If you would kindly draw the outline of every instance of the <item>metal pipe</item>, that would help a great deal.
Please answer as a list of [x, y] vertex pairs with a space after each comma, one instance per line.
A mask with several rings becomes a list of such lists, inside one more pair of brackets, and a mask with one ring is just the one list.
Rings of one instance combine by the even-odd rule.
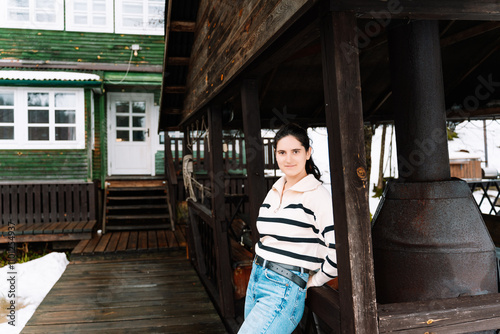
[[434, 181], [450, 179], [449, 158], [447, 142], [445, 107], [438, 25], [438, 21], [423, 21], [403, 22], [399, 21], [390, 28], [388, 38], [391, 69], [391, 78], [393, 85], [393, 101], [394, 105], [399, 177], [402, 180], [409, 182]]

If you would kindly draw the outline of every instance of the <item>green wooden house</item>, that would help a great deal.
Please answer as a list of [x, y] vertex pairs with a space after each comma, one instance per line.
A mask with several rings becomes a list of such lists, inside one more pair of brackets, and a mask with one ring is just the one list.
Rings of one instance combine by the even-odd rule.
[[94, 1], [74, 0], [54, 0], [41, 5], [34, 1], [4, 1], [6, 8], [0, 15], [0, 169], [0, 180], [31, 180], [104, 181], [107, 176], [120, 175], [155, 175], [163, 173], [163, 164], [154, 163], [163, 158], [157, 122], [164, 48], [164, 0], [98, 0]]
[[[159, 107], [165, 46], [164, 29], [165, 0], [80, 0], [26, 1], [1, 0], [0, 27], [0, 200], [1, 223], [4, 228], [13, 221], [17, 224], [53, 223], [63, 221], [98, 220], [103, 215], [104, 189], [115, 179], [142, 180], [156, 180], [156, 185], [161, 184], [160, 175], [164, 174], [164, 151], [163, 134], [158, 131]], [[82, 185], [93, 185], [94, 191], [81, 193]], [[84, 207], [87, 212], [73, 214]], [[27, 233], [37, 233], [30, 228]], [[51, 240], [61, 240], [53, 236]]]

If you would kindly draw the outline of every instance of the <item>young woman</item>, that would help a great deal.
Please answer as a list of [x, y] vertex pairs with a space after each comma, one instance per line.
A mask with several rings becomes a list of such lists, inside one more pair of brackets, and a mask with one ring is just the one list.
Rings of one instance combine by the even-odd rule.
[[319, 170], [312, 160], [310, 142], [306, 130], [296, 124], [288, 124], [279, 130], [275, 137], [275, 149], [278, 166], [285, 175], [277, 181], [267, 195], [260, 209], [257, 224], [260, 239], [255, 248], [256, 254], [248, 287], [245, 303], [245, 320], [239, 331], [240, 334], [251, 334], [264, 333], [281, 334], [292, 333], [300, 321], [303, 315], [307, 288], [322, 285], [337, 276], [335, 242], [331, 194], [321, 185]]

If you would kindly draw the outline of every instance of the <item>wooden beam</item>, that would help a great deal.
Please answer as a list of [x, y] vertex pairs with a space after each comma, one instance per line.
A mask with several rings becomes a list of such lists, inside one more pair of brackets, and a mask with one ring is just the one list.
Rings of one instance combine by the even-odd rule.
[[379, 305], [379, 323], [380, 333], [435, 333], [457, 333], [474, 332], [492, 329], [500, 328], [500, 294], [486, 294], [488, 295], [468, 296], [453, 298], [403, 303]]
[[172, 20], [170, 23], [170, 32], [195, 32], [196, 22], [190, 21], [176, 21]]
[[358, 52], [351, 53], [349, 49], [357, 49], [356, 22], [354, 13], [338, 12], [329, 12], [322, 18], [321, 31], [322, 57], [326, 120], [329, 135], [330, 165], [332, 181], [334, 212], [339, 276], [341, 319], [341, 328], [343, 333], [378, 333], [377, 310], [375, 295], [374, 273], [371, 240], [371, 231], [368, 198], [368, 190], [364, 142], [363, 121]]
[[256, 222], [261, 204], [265, 197], [266, 191], [265, 187], [266, 183], [264, 177], [264, 159], [263, 144], [261, 136], [261, 131], [260, 112], [257, 80], [251, 79], [245, 79], [241, 87], [242, 113], [245, 141], [248, 193], [250, 212], [249, 216], [252, 233], [252, 242], [254, 246], [257, 243], [259, 234], [256, 227]]
[[461, 42], [467, 39], [472, 38], [487, 32], [500, 28], [500, 22], [488, 22], [481, 24], [477, 25], [473, 27], [452, 35], [441, 39], [440, 44], [442, 48], [447, 47], [456, 43]]
[[170, 66], [188, 66], [190, 58], [188, 57], [167, 57], [167, 65]]
[[186, 90], [186, 87], [184, 86], [166, 86], [164, 87], [163, 88], [163, 94], [184, 94]]
[[423, 0], [416, 1], [410, 0], [392, 0], [384, 1], [362, 0], [330, 0], [330, 10], [335, 11], [347, 11], [354, 12], [357, 18], [371, 18], [383, 20], [389, 19], [429, 19], [452, 20], [500, 20], [500, 8], [497, 0], [484, 0], [480, 1], [474, 0], [445, 1]]
[[223, 162], [222, 139], [222, 109], [218, 106], [212, 106], [208, 112], [209, 144], [208, 142], [209, 167], [208, 171], [210, 178], [212, 194], [212, 212], [214, 227], [214, 244], [216, 249], [217, 267], [217, 282], [219, 290], [222, 316], [225, 318], [233, 318], [235, 314], [232, 281], [231, 283], [232, 273], [230, 262], [230, 251], [228, 239], [228, 228], [225, 213], [225, 186]]

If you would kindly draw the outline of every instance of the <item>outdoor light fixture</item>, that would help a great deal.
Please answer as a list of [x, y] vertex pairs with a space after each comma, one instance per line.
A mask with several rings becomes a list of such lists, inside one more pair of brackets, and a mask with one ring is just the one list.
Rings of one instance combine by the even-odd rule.
[[131, 47], [131, 48], [134, 52], [134, 56], [137, 57], [138, 55], [138, 51], [141, 49], [139, 44], [133, 44]]

